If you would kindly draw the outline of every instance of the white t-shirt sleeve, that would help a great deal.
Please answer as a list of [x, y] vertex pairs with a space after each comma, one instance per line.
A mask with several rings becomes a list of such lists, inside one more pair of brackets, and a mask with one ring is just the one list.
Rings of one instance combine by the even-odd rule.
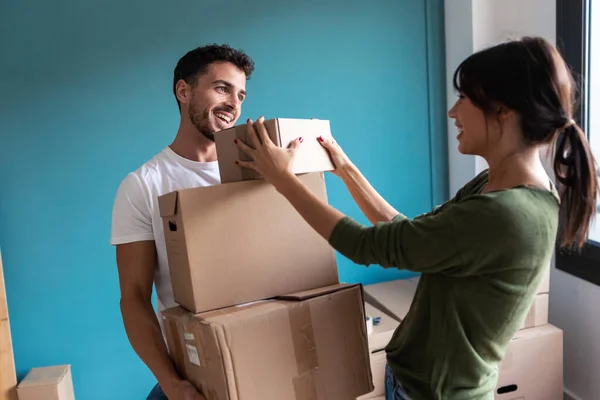
[[129, 174], [122, 182], [118, 189], [113, 207], [112, 220], [111, 245], [115, 245], [139, 241], [150, 240], [154, 240], [151, 212], [147, 191], [143, 187], [139, 179], [133, 174]]

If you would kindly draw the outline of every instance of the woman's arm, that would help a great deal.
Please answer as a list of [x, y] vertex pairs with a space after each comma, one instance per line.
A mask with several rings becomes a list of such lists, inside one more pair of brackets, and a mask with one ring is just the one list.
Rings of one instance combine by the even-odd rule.
[[327, 149], [337, 169], [333, 173], [342, 179], [352, 197], [363, 213], [369, 220], [372, 224], [389, 221], [399, 214], [373, 187], [354, 164], [350, 160], [338, 144], [332, 139], [320, 137], [319, 141], [324, 148]]
[[390, 205], [373, 187], [357, 168], [352, 163], [340, 172], [340, 176], [354, 200], [364, 214], [372, 224], [379, 222], [386, 222], [390, 221], [400, 213]]

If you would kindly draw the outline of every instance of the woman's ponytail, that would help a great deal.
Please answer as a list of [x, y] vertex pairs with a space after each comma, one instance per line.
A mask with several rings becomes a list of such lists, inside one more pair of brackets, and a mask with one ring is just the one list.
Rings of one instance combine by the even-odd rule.
[[559, 138], [555, 154], [554, 171], [561, 200], [560, 221], [560, 247], [567, 248], [581, 248], [586, 242], [590, 225], [596, 213], [596, 198], [598, 191], [597, 171], [595, 161], [587, 139], [583, 131], [572, 119], [563, 127], [563, 135]]

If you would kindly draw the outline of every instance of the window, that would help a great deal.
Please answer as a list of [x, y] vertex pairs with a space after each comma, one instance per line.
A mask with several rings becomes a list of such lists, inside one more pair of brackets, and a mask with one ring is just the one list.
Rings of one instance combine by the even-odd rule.
[[[578, 123], [586, 132], [596, 159], [600, 162], [600, 7], [591, 8], [591, 0], [557, 0], [557, 47], [573, 71], [577, 75], [581, 97], [581, 102], [575, 116]], [[587, 243], [581, 253], [567, 253], [558, 251], [556, 257], [556, 267], [561, 270], [600, 286], [600, 201], [597, 207], [596, 221], [591, 225]], [[592, 21], [597, 21], [593, 30]]]

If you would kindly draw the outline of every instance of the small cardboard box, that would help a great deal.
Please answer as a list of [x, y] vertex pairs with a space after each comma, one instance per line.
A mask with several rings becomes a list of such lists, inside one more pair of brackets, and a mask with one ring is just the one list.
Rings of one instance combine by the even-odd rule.
[[[287, 148], [291, 142], [300, 137], [304, 139], [298, 150], [292, 167], [295, 174], [332, 171], [335, 167], [327, 151], [317, 140], [318, 136], [331, 137], [330, 121], [326, 120], [307, 119], [275, 118], [263, 121], [271, 140], [278, 146]], [[236, 138], [253, 147], [252, 141], [247, 134], [246, 124], [243, 124], [215, 133], [215, 142], [220, 173], [222, 183], [227, 183], [259, 179], [261, 178], [254, 170], [247, 168], [242, 168], [234, 163], [238, 160], [248, 161], [252, 159], [244, 152], [240, 150], [234, 142]]]
[[504, 358], [499, 367], [499, 377], [495, 393], [495, 400], [563, 400], [563, 330], [549, 324], [537, 327], [518, 331], [511, 341]]
[[550, 276], [551, 268], [548, 266], [544, 272], [544, 276], [540, 285], [537, 292], [539, 294], [549, 293], [550, 289]]
[[194, 315], [180, 306], [163, 311], [167, 341], [174, 364], [182, 376], [194, 384], [208, 400], [247, 400], [354, 399], [373, 390], [366, 330], [362, 286], [338, 284], [264, 301], [260, 301]]
[[382, 350], [387, 346], [400, 322], [393, 317], [367, 302], [365, 302], [365, 309], [366, 315], [372, 318], [380, 318], [380, 323], [373, 325], [373, 331], [368, 335], [369, 349], [372, 353]]
[[549, 300], [549, 293], [536, 294], [534, 302], [531, 307], [521, 328], [519, 329], [525, 329], [532, 328], [548, 324]]
[[396, 280], [388, 281], [374, 284], [366, 285], [364, 289], [366, 301], [378, 309], [393, 317], [398, 321], [403, 321], [410, 308], [417, 289], [417, 282], [411, 279], [398, 279]]
[[18, 400], [75, 400], [71, 370], [70, 365], [60, 365], [58, 366], [51, 366], [36, 368], [32, 368], [17, 387]]
[[373, 379], [374, 390], [369, 393], [364, 395], [357, 398], [357, 400], [373, 400], [385, 395], [385, 371], [387, 363], [387, 359], [385, 350], [380, 350], [370, 355], [370, 360], [371, 368]]
[[[159, 205], [162, 218], [174, 297], [178, 304], [196, 313], [328, 285], [339, 283], [335, 251], [318, 233], [311, 228], [284, 197], [280, 195], [272, 185], [262, 180], [256, 180], [175, 191], [159, 197]], [[298, 176], [319, 199], [327, 201], [326, 191], [323, 173], [311, 173]]]

